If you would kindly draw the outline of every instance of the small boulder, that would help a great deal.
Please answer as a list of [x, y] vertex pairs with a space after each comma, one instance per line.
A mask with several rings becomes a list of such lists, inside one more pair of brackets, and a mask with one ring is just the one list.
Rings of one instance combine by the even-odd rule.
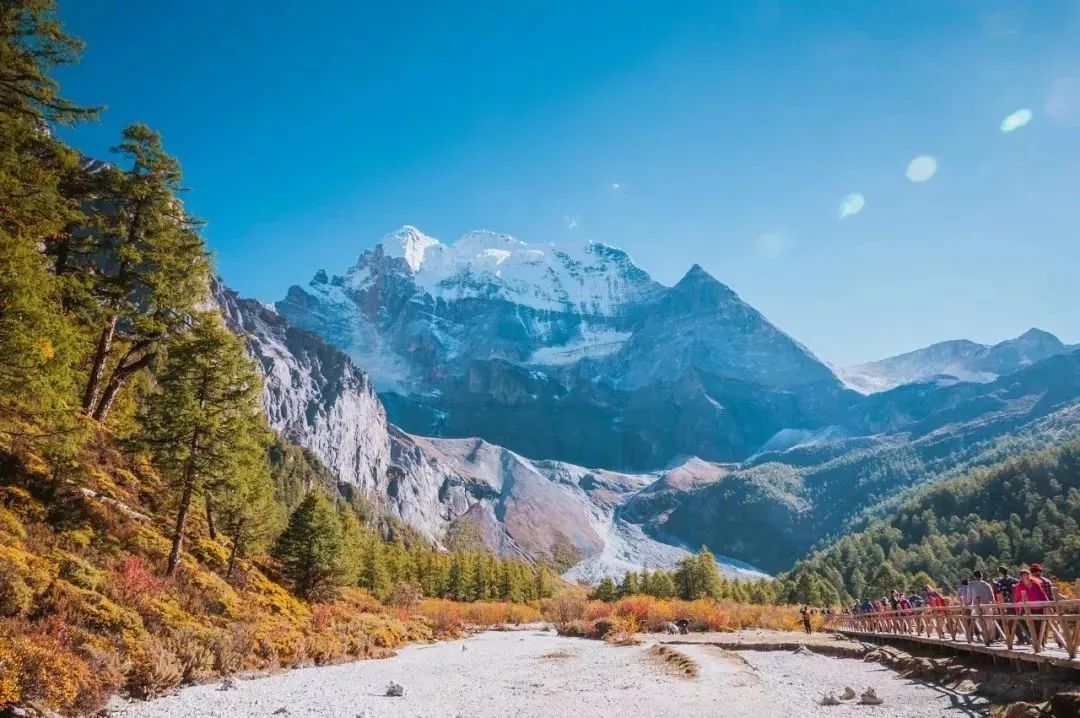
[[1048, 715], [1052, 718], [1080, 718], [1080, 693], [1073, 692], [1055, 694], [1051, 699], [1048, 706]]
[[406, 691], [403, 686], [392, 681], [388, 686], [386, 690], [385, 695], [389, 697], [403, 697]]
[[1018, 702], [994, 710], [991, 715], [995, 718], [1040, 718], [1043, 714], [1040, 707], [1034, 704], [1023, 702]]

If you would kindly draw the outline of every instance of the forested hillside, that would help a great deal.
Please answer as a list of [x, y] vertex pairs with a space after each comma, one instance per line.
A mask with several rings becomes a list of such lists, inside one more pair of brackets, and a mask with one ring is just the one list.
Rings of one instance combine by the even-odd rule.
[[[397, 645], [456, 628], [451, 621], [422, 618], [421, 598], [538, 600], [560, 584], [552, 567], [496, 557], [464, 542], [452, 551], [439, 550], [355, 492], [343, 491], [313, 455], [271, 432], [260, 402], [261, 378], [242, 341], [228, 329], [210, 297], [211, 260], [196, 220], [182, 204], [182, 170], [154, 130], [138, 123], [124, 130], [107, 162], [86, 158], [60, 140], [54, 128], [93, 119], [98, 111], [66, 101], [51, 74], [56, 67], [76, 60], [82, 45], [62, 31], [49, 0], [19, 0], [0, 7], [0, 637], [0, 709], [16, 703], [82, 713], [96, 708], [115, 691], [146, 697], [210, 675], [382, 654]], [[508, 602], [503, 619], [518, 609]]]
[[1074, 441], [1058, 448], [1029, 453], [931, 485], [887, 516], [871, 521], [864, 530], [844, 537], [795, 566], [788, 578], [809, 574], [819, 576], [851, 597], [880, 596], [893, 587], [919, 588], [928, 580], [949, 590], [974, 569], [993, 572], [1000, 563], [1014, 570], [1028, 562], [1040, 561], [1052, 575], [1073, 579], [1080, 575], [1080, 442]]

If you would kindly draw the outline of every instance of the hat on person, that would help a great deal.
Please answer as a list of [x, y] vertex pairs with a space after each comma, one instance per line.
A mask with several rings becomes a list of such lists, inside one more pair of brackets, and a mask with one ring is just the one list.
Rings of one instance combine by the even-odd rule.
[[1043, 567], [1038, 563], [1030, 563], [1029, 566], [1030, 571], [1034, 573], [1041, 572], [1043, 571]]

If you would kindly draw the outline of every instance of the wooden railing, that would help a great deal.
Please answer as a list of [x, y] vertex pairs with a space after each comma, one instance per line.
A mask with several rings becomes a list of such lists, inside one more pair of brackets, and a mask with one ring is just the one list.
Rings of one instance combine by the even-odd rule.
[[831, 622], [838, 630], [872, 634], [935, 638], [959, 642], [991, 644], [1002, 640], [1010, 651], [1018, 643], [1029, 645], [1034, 653], [1041, 653], [1052, 643], [1065, 650], [1070, 659], [1076, 659], [1080, 636], [1080, 600], [980, 604], [967, 607], [959, 605], [868, 613], [844, 614], [833, 618]]

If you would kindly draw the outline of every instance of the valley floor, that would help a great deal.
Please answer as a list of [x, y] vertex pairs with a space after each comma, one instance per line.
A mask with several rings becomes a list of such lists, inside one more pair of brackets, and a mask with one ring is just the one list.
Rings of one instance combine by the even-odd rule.
[[[348, 718], [460, 717], [464, 718], [558, 716], [629, 718], [665, 715], [712, 715], [791, 718], [855, 715], [925, 717], [984, 715], [984, 703], [903, 678], [875, 663], [785, 652], [733, 652], [707, 645], [674, 646], [699, 664], [699, 675], [693, 679], [674, 674], [648, 651], [653, 638], [633, 647], [614, 647], [598, 641], [559, 637], [546, 631], [488, 632], [466, 640], [406, 647], [395, 658], [296, 670], [261, 679], [237, 681], [229, 691], [216, 684], [187, 688], [172, 696], [147, 703], [114, 701], [110, 715], [116, 718], [250, 718], [277, 715]], [[886, 702], [881, 706], [843, 705], [825, 708], [817, 703], [824, 690], [841, 691], [848, 684], [859, 692], [871, 685]], [[393, 680], [407, 689], [404, 697], [385, 697], [386, 686]]]

